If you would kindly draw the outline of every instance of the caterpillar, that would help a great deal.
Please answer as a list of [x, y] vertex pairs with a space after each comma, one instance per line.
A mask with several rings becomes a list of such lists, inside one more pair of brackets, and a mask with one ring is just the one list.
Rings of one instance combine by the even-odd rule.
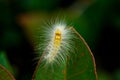
[[42, 61], [45, 61], [46, 64], [52, 64], [56, 63], [57, 64], [61, 64], [66, 62], [68, 56], [69, 58], [70, 54], [71, 53], [72, 53], [74, 49], [73, 47], [74, 43], [74, 35], [73, 30], [72, 32], [69, 26], [68, 28], [68, 25], [63, 22], [54, 22], [56, 23], [47, 26], [43, 28], [43, 32], [42, 33], [41, 32], [39, 36], [42, 40], [42, 43], [40, 43], [40, 47], [42, 47], [42, 51], [44, 52], [44, 56]]

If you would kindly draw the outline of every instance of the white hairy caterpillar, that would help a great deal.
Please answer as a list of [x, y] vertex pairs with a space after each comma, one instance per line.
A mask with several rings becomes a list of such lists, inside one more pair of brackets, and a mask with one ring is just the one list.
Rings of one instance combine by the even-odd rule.
[[73, 51], [74, 53], [74, 42], [75, 36], [73, 32], [68, 25], [63, 22], [59, 22], [61, 21], [57, 22], [53, 23], [55, 24], [51, 24], [47, 26], [45, 26], [42, 28], [42, 32], [39, 35], [39, 39], [41, 39], [40, 44], [39, 42], [39, 46], [43, 54], [41, 62], [42, 61], [44, 61], [46, 65], [53, 64], [54, 64], [54, 63], [59, 65], [63, 63], [66, 63], [67, 59], [67, 57], [69, 57], [70, 56]]

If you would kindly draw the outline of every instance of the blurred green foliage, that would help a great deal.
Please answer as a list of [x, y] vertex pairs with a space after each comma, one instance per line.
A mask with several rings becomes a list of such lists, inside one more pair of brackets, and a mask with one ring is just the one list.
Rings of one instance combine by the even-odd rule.
[[54, 8], [57, 4], [59, 0], [24, 0], [26, 1], [23, 0], [18, 1], [20, 2], [20, 4], [22, 7], [23, 8], [27, 11], [39, 11], [37, 10], [50, 11], [54, 9]]
[[0, 64], [2, 65], [13, 74], [14, 74], [13, 69], [11, 65], [5, 52], [1, 51], [0, 54]]

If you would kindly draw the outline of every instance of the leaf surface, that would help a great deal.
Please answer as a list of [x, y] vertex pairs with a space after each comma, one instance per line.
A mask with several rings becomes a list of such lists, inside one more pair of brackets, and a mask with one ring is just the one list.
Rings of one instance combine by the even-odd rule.
[[15, 80], [11, 73], [0, 64], [0, 80]]
[[[90, 49], [85, 41], [77, 31], [73, 28], [71, 28], [72, 30], [78, 38], [79, 39], [75, 40], [75, 46], [74, 46], [76, 49], [74, 53], [75, 53], [75, 55], [71, 55], [69, 59], [69, 57], [68, 56], [67, 63], [59, 66], [54, 67], [54, 70], [50, 69], [52, 68], [48, 69], [50, 68], [46, 69], [41, 67], [42, 63], [41, 65], [41, 58], [39, 61], [35, 71], [33, 75], [33, 76], [32, 80], [97, 80], [96, 68], [95, 63], [94, 57]], [[73, 58], [71, 61], [70, 59], [72, 56]], [[42, 56], [44, 56], [43, 54]]]

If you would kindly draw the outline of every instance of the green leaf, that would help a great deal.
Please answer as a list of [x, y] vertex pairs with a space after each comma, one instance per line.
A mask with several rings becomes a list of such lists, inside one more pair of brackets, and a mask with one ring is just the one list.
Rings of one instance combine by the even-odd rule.
[[[50, 68], [46, 69], [41, 67], [42, 66], [41, 61], [42, 58], [40, 58], [40, 59], [33, 75], [33, 76], [32, 80], [97, 80], [96, 68], [95, 63], [94, 57], [90, 49], [85, 41], [77, 31], [73, 28], [71, 28], [78, 38], [75, 42], [76, 43], [75, 48], [76, 46], [76, 51], [74, 53], [78, 56], [73, 57], [75, 55], [69, 56], [74, 58], [72, 60], [72, 62], [69, 58], [68, 56], [67, 63], [62, 65], [53, 67], [54, 69], [54, 70]], [[40, 56], [42, 57], [45, 55]]]
[[16, 80], [14, 78], [8, 70], [6, 70], [0, 63], [0, 80]]
[[1, 51], [0, 54], [0, 64], [2, 65], [13, 74], [14, 74], [13, 68], [12, 67], [9, 61], [5, 52], [3, 51]]

